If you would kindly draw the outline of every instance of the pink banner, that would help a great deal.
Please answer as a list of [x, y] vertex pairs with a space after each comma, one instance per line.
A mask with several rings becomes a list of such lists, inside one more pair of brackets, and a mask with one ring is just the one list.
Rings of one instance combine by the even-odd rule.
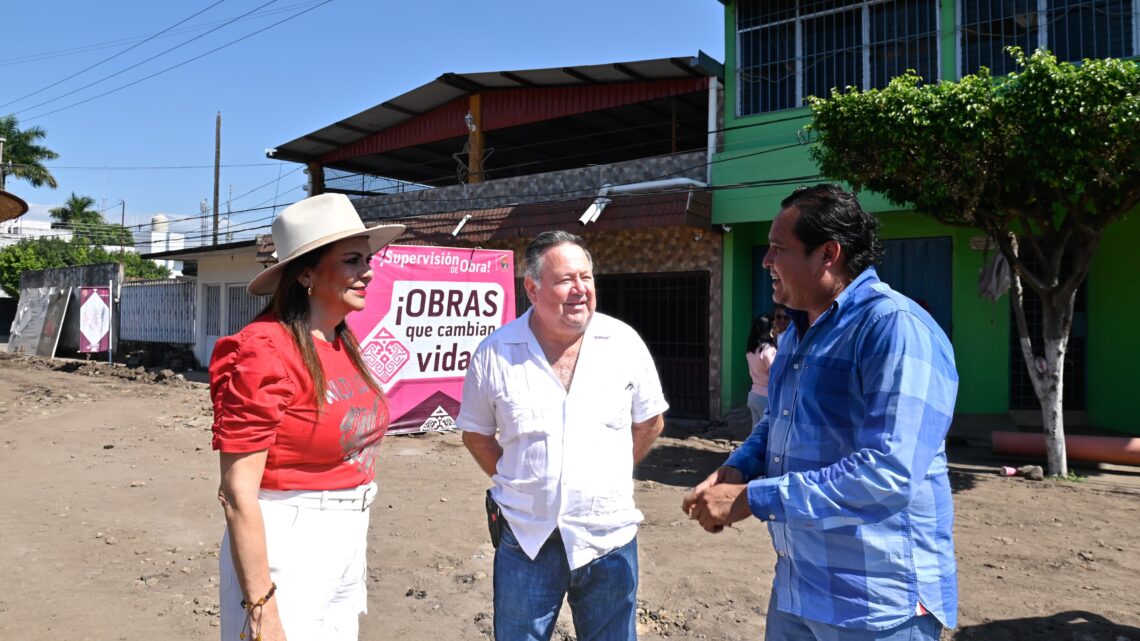
[[481, 340], [503, 324], [515, 318], [513, 253], [509, 251], [417, 246], [389, 246], [371, 259], [375, 275], [367, 290], [367, 306], [363, 311], [350, 314], [346, 321], [360, 341], [363, 358], [388, 395], [392, 419], [389, 434], [452, 429], [458, 413], [462, 384], [470, 356]]
[[79, 353], [107, 352], [109, 348], [111, 323], [110, 292], [109, 287], [80, 287], [80, 341]]

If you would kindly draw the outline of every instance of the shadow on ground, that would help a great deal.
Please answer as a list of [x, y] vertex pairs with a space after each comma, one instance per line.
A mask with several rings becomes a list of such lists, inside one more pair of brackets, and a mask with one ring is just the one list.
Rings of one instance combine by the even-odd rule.
[[695, 486], [723, 463], [727, 457], [727, 452], [668, 444], [657, 444], [635, 470], [635, 479], [652, 481], [666, 485], [686, 488]]
[[1083, 611], [1069, 611], [1048, 616], [1003, 620], [961, 627], [953, 635], [954, 640], [973, 639], [988, 641], [1116, 641], [1123, 639], [1140, 641], [1140, 628], [1116, 624], [1101, 615]]

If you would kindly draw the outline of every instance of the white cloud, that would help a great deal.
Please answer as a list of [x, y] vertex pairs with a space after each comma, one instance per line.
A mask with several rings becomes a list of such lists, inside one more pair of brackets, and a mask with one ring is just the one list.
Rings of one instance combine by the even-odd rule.
[[27, 220], [44, 221], [52, 221], [49, 210], [59, 205], [45, 205], [33, 203], [29, 203], [29, 210], [22, 218]]

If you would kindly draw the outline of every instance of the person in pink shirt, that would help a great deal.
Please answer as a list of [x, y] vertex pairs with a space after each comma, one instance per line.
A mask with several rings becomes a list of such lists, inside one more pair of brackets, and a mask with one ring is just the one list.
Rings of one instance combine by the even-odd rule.
[[748, 340], [746, 357], [752, 382], [747, 401], [751, 416], [753, 426], [761, 420], [768, 404], [768, 385], [770, 369], [777, 352], [772, 319], [766, 315], [760, 315], [754, 319]]

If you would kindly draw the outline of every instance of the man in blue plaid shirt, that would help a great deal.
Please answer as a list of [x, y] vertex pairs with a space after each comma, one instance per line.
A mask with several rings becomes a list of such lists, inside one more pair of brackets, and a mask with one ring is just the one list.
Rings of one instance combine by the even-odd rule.
[[797, 190], [784, 201], [769, 234], [770, 249], [763, 260], [773, 279], [773, 301], [786, 305], [794, 325], [781, 336], [771, 375], [768, 410], [747, 439], [722, 466], [685, 498], [682, 508], [711, 533], [751, 515], [767, 522], [778, 558], [766, 625], [766, 639], [785, 641], [938, 639], [944, 626], [955, 626], [957, 603], [956, 566], [952, 536], [953, 512], [944, 442], [953, 414], [958, 380], [950, 341], [921, 305], [882, 284], [873, 267], [883, 252], [877, 237], [878, 221], [861, 208], [855, 196], [829, 184]]

